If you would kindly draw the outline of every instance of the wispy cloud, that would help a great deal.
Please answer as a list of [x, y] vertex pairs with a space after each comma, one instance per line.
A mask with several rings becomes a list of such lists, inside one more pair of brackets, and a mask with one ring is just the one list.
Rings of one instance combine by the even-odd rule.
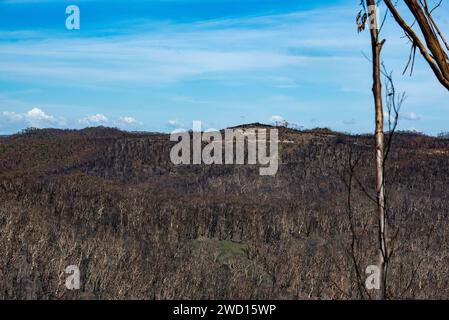
[[[319, 125], [345, 131], [348, 125], [355, 131], [371, 131], [372, 104], [369, 61], [361, 54], [363, 50], [369, 56], [369, 33], [356, 34], [354, 20], [357, 6], [353, 3], [330, 7], [326, 1], [320, 9], [262, 15], [236, 14], [232, 17], [190, 21], [179, 19], [161, 21], [152, 18], [130, 21], [123, 20], [111, 25], [96, 25], [79, 33], [68, 33], [62, 28], [0, 31], [0, 81], [11, 85], [11, 89], [39, 88], [43, 94], [33, 96], [11, 95], [0, 99], [0, 117], [11, 124], [18, 115], [23, 123], [28, 124], [23, 115], [35, 105], [49, 113], [63, 115], [71, 125], [112, 125], [127, 128], [156, 125], [165, 130], [185, 127], [176, 118], [188, 123], [194, 117], [210, 121], [213, 127], [235, 124], [245, 116], [245, 121], [269, 121], [270, 116], [281, 114], [289, 121], [298, 122], [312, 118], [320, 120]], [[433, 76], [418, 56], [413, 77], [395, 77], [397, 89], [407, 91], [408, 98], [406, 108], [417, 113], [402, 115], [402, 120], [411, 121], [437, 119], [442, 127], [448, 122], [436, 116], [435, 110], [444, 111], [449, 107], [447, 92], [440, 89]], [[409, 46], [390, 20], [383, 31], [383, 36], [388, 39], [383, 52], [387, 67], [399, 75], [408, 59]], [[117, 110], [122, 103], [130, 106], [125, 114]], [[209, 1], [194, 0], [210, 11]], [[419, 116], [425, 107], [429, 108], [424, 119]], [[8, 0], [12, 4], [28, 0]], [[125, 19], [124, 15], [115, 13], [114, 17]], [[79, 109], [85, 117], [80, 120]], [[1, 111], [8, 112], [9, 120]], [[52, 122], [44, 117], [40, 121]]]
[[406, 112], [404, 113], [400, 113], [400, 119], [406, 120], [409, 121], [417, 121], [421, 119], [421, 117], [414, 112]]
[[[129, 26], [127, 34], [103, 37], [66, 39], [55, 33], [53, 38], [47, 34], [41, 39], [29, 40], [29, 35], [24, 35], [24, 41], [0, 42], [0, 71], [3, 77], [25, 79], [38, 75], [40, 80], [62, 84], [81, 83], [95, 85], [102, 83], [167, 83], [218, 74], [231, 75], [249, 73], [259, 70], [270, 70], [294, 67], [329, 66], [338, 60], [347, 61], [361, 58], [347, 55], [349, 48], [360, 44], [360, 40], [349, 42], [344, 40], [344, 35], [336, 39], [334, 35], [326, 35], [322, 27], [318, 30], [312, 27], [318, 20], [325, 24], [335, 24], [325, 19], [324, 14], [319, 10], [306, 13], [287, 14], [250, 18], [243, 18], [184, 24], [166, 24], [159, 28], [151, 27], [152, 31], [145, 31], [145, 25]], [[296, 80], [286, 77], [278, 77], [272, 85], [279, 87], [291, 87], [296, 85]]]

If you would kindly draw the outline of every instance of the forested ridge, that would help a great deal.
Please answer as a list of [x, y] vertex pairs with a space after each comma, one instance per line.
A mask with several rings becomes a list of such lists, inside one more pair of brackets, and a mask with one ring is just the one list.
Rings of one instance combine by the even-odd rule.
[[[351, 238], [348, 210], [354, 215], [356, 238], [355, 257], [362, 266], [376, 264], [376, 217], [372, 199], [374, 195], [373, 138], [369, 135], [348, 135], [324, 129], [298, 130], [279, 128], [281, 166], [276, 176], [261, 177], [257, 165], [195, 165], [175, 166], [170, 161], [170, 149], [174, 144], [165, 133], [134, 133], [99, 127], [81, 130], [31, 129], [15, 135], [0, 137], [0, 299], [7, 299], [206, 299], [340, 299], [359, 298], [355, 269], [350, 252]], [[386, 168], [389, 224], [399, 229], [390, 235], [395, 244], [395, 253], [391, 261], [389, 297], [438, 299], [449, 298], [449, 140], [407, 132], [395, 134]], [[81, 273], [81, 290], [70, 291], [64, 287], [67, 265], [79, 265]], [[355, 170], [356, 182], [348, 199], [348, 164], [358, 158]]]

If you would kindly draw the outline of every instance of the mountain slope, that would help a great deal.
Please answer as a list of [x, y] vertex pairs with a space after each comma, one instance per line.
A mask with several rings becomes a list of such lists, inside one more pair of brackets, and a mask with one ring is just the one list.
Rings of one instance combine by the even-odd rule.
[[[359, 182], [353, 188], [351, 199], [358, 241], [356, 254], [362, 266], [376, 263], [376, 219], [372, 202], [366, 193], [373, 194], [372, 136], [351, 136], [326, 130], [299, 131], [281, 128], [279, 134], [281, 162], [277, 176], [261, 177], [256, 165], [173, 166], [168, 155], [173, 144], [168, 135], [153, 133], [130, 133], [108, 128], [92, 128], [83, 130], [32, 130], [19, 135], [0, 137], [0, 242], [0, 298], [91, 298], [190, 299], [213, 298], [238, 299], [357, 298], [354, 269], [349, 255], [350, 239], [346, 185], [349, 160], [359, 158], [356, 175]], [[440, 298], [449, 296], [448, 244], [449, 236], [447, 183], [449, 179], [449, 140], [405, 133], [396, 135], [387, 168], [389, 220], [393, 230], [397, 225], [397, 254], [392, 262], [390, 295], [411, 298]], [[79, 291], [66, 291], [64, 268], [69, 265], [80, 266], [82, 287]], [[259, 123], [239, 128], [260, 127]]]

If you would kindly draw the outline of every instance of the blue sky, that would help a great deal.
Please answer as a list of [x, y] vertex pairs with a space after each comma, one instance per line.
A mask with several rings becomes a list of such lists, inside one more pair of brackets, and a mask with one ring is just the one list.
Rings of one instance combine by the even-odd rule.
[[[357, 133], [373, 131], [373, 114], [369, 62], [364, 55], [370, 52], [368, 32], [357, 34], [355, 24], [359, 1], [271, 0], [131, 0], [124, 1], [88, 0], [73, 1], [52, 0], [0, 0], [0, 134], [9, 134], [29, 126], [71, 128], [101, 125], [119, 127], [126, 130], [169, 131], [181, 128], [190, 128], [194, 119], [203, 121], [204, 129], [219, 128], [256, 121], [267, 123], [280, 118], [304, 127], [329, 127], [335, 130]], [[449, 130], [449, 94], [437, 82], [419, 56], [413, 77], [401, 75], [409, 54], [407, 42], [390, 18], [383, 32], [387, 42], [384, 53], [385, 63], [394, 73], [398, 90], [406, 91], [408, 98], [404, 104], [400, 121], [400, 129], [414, 129], [431, 134]], [[72, 3], [78, 5], [81, 13], [81, 29], [68, 31], [65, 27], [65, 8]], [[448, 20], [436, 15], [444, 31], [449, 32]]]

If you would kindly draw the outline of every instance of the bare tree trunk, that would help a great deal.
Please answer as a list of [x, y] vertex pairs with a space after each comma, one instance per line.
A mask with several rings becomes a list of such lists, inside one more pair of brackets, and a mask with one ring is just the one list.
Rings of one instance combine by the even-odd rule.
[[380, 271], [380, 286], [379, 299], [386, 299], [386, 274], [388, 259], [386, 237], [387, 231], [385, 211], [384, 205], [385, 201], [384, 176], [384, 130], [383, 126], [384, 122], [383, 115], [382, 90], [381, 79], [381, 52], [384, 42], [379, 40], [379, 28], [377, 24], [377, 17], [375, 0], [367, 0], [367, 6], [369, 13], [370, 29], [372, 49], [373, 81], [373, 93], [375, 105], [375, 148], [376, 182], [377, 206], [377, 211], [379, 228], [378, 232], [379, 242], [379, 259], [378, 264]]

